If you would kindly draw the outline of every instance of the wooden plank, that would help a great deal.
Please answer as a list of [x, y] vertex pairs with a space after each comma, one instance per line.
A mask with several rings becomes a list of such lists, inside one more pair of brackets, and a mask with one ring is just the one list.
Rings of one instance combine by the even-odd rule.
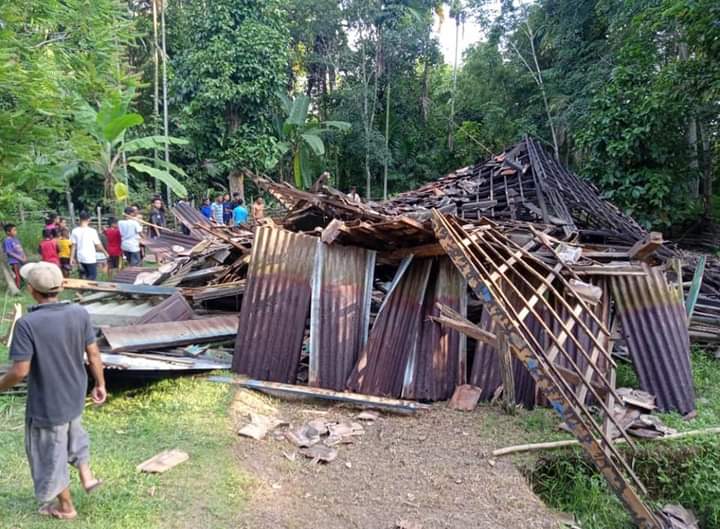
[[85, 290], [101, 292], [108, 292], [137, 295], [162, 296], [170, 296], [177, 292], [177, 288], [173, 287], [150, 285], [132, 285], [128, 284], [98, 281], [92, 281], [70, 278], [65, 278], [63, 282], [63, 287], [72, 290]]
[[441, 303], [436, 304], [441, 313], [441, 316], [430, 316], [430, 319], [436, 322], [449, 327], [467, 336], [494, 347], [496, 346], [497, 339], [496, 335], [479, 327], [465, 318], [453, 309]]
[[136, 470], [148, 473], [163, 473], [172, 468], [188, 460], [191, 457], [187, 453], [178, 449], [173, 449], [164, 451], [143, 462], [136, 467]]
[[282, 396], [315, 398], [325, 400], [344, 402], [362, 407], [366, 407], [389, 410], [401, 413], [411, 413], [431, 409], [429, 405], [411, 401], [366, 395], [349, 392], [338, 392], [326, 389], [257, 380], [241, 376], [230, 377], [226, 376], [210, 376], [207, 380], [211, 382], [231, 384], [246, 388]]
[[645, 261], [661, 247], [664, 243], [662, 233], [658, 232], [649, 232], [644, 238], [638, 241], [629, 249], [628, 254], [631, 260], [636, 260]]
[[506, 413], [513, 414], [515, 410], [515, 388], [513, 370], [512, 359], [507, 336], [502, 328], [498, 326], [497, 333], [497, 344], [496, 348], [503, 388], [503, 407]]

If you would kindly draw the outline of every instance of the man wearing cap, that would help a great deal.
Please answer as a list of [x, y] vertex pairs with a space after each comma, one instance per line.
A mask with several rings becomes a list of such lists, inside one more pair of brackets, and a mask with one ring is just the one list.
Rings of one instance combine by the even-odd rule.
[[39, 513], [61, 519], [74, 519], [77, 515], [70, 493], [69, 465], [76, 466], [84, 490], [89, 493], [103, 483], [94, 477], [89, 465], [89, 438], [81, 423], [87, 388], [87, 375], [84, 363], [85, 352], [95, 384], [91, 394], [94, 404], [102, 404], [107, 398], [102, 362], [88, 312], [79, 305], [59, 301], [58, 296], [62, 290], [63, 278], [61, 270], [51, 262], [29, 263], [20, 268], [20, 273], [37, 305], [29, 308], [28, 314], [17, 320], [9, 353], [13, 363], [6, 375], [0, 378], [0, 392], [12, 387], [28, 376], [28, 391], [26, 413], [25, 446], [37, 499], [43, 504]]

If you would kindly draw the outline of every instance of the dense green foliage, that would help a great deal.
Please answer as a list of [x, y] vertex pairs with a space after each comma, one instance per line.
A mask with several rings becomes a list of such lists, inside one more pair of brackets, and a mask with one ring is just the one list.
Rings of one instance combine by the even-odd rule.
[[[529, 133], [539, 137], [567, 164], [596, 183], [606, 195], [645, 224], [663, 228], [714, 213], [713, 179], [717, 172], [720, 83], [720, 6], [714, 0], [634, 0], [622, 3], [603, 0], [540, 0], [530, 3], [471, 0], [446, 3], [429, 0], [166, 1], [165, 11], [159, 0], [32, 1], [2, 4], [0, 15], [0, 212], [46, 198], [30, 191], [72, 189], [76, 202], [95, 203], [103, 197], [103, 179], [90, 170], [96, 147], [73, 115], [84, 104], [96, 108], [111, 95], [137, 87], [129, 111], [142, 115], [145, 124], [129, 131], [127, 139], [161, 134], [160, 65], [166, 66], [169, 134], [191, 141], [187, 146], [172, 145], [168, 159], [186, 174], [181, 181], [194, 196], [227, 186], [227, 175], [244, 168], [307, 184], [328, 170], [333, 184], [345, 190], [354, 184], [374, 198], [401, 191], [488, 156]], [[440, 25], [460, 34], [469, 19], [485, 29], [479, 41], [466, 51], [456, 70], [443, 59], [436, 33]], [[308, 119], [291, 131], [282, 122], [289, 116], [277, 94], [308, 97]], [[150, 191], [153, 180], [130, 166], [131, 196]], [[350, 130], [329, 130], [308, 140], [301, 136], [323, 122], [349, 122]], [[147, 164], [158, 171], [169, 167], [158, 154]], [[63, 196], [48, 192], [49, 207], [57, 207]], [[166, 29], [167, 53], [154, 40]]]

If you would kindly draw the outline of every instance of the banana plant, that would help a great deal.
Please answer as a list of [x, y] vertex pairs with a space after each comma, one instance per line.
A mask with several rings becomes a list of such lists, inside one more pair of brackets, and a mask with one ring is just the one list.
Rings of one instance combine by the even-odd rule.
[[323, 157], [325, 153], [325, 146], [322, 136], [325, 132], [333, 130], [346, 131], [350, 129], [351, 124], [343, 121], [320, 121], [309, 113], [310, 99], [306, 94], [289, 97], [284, 94], [277, 94], [285, 114], [280, 118], [276, 118], [276, 131], [279, 139], [278, 146], [281, 156], [279, 161], [289, 156], [292, 166], [295, 186], [300, 189], [306, 188], [311, 185], [311, 176], [307, 170], [309, 158], [313, 156], [317, 158]]
[[146, 174], [165, 184], [178, 196], [187, 196], [187, 189], [173, 174], [183, 177], [187, 176], [183, 170], [175, 164], [140, 154], [144, 151], [161, 148], [168, 144], [182, 145], [187, 144], [187, 140], [161, 135], [147, 136], [125, 141], [126, 131], [143, 124], [144, 120], [141, 115], [127, 111], [132, 97], [132, 91], [124, 95], [117, 94], [102, 102], [97, 110], [87, 104], [83, 104], [75, 114], [76, 119], [94, 140], [87, 160], [92, 170], [103, 177], [105, 197], [108, 201], [113, 194], [118, 201], [127, 196], [129, 182], [124, 170], [126, 166], [137, 172]]

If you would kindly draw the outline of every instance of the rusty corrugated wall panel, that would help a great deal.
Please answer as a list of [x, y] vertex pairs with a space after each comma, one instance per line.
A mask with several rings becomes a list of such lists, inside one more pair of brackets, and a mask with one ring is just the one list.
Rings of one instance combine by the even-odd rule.
[[316, 254], [312, 296], [309, 353], [309, 385], [340, 391], [344, 389], [348, 377], [367, 342], [375, 260], [375, 252], [359, 248], [325, 244], [318, 240], [318, 249]]
[[238, 320], [237, 316], [220, 316], [195, 320], [176, 322], [154, 323], [106, 328], [102, 331], [111, 348], [112, 352], [123, 351], [137, 351], [175, 346], [214, 342], [234, 337], [237, 330]]
[[612, 278], [612, 288], [623, 335], [627, 343], [642, 389], [655, 395], [658, 408], [664, 411], [675, 410], [684, 415], [695, 410], [693, 382], [689, 352], [690, 347], [686, 312], [678, 291], [669, 286], [661, 267], [647, 268], [647, 276], [616, 276]]
[[290, 383], [294, 383], [303, 340], [305, 326], [310, 306], [312, 277], [317, 243], [317, 238], [270, 227], [262, 227], [257, 230], [248, 272], [247, 285], [241, 308], [240, 319], [233, 363], [233, 371], [263, 380]]
[[157, 305], [147, 312], [134, 323], [139, 324], [156, 323], [169, 322], [174, 322], [190, 320], [194, 318], [194, 312], [183, 295], [177, 292]]
[[463, 299], [466, 295], [467, 287], [463, 278], [447, 257], [434, 259], [433, 267], [426, 292], [421, 315], [421, 329], [416, 335], [417, 344], [412, 348], [412, 353], [406, 367], [402, 398], [432, 401], [450, 399], [456, 385], [463, 382], [463, 372], [466, 363], [462, 357], [465, 350], [465, 336], [430, 319], [430, 316], [439, 316], [438, 302], [450, 307], [465, 316], [466, 306]]
[[432, 259], [419, 259], [412, 261], [408, 267], [401, 266], [399, 272], [404, 272], [399, 280], [392, 281], [395, 286], [385, 299], [371, 331], [367, 345], [348, 380], [348, 386], [351, 391], [379, 396], [400, 397], [402, 390], [406, 364], [417, 341], [417, 335], [421, 326], [421, 313], [427, 285], [432, 265]]

